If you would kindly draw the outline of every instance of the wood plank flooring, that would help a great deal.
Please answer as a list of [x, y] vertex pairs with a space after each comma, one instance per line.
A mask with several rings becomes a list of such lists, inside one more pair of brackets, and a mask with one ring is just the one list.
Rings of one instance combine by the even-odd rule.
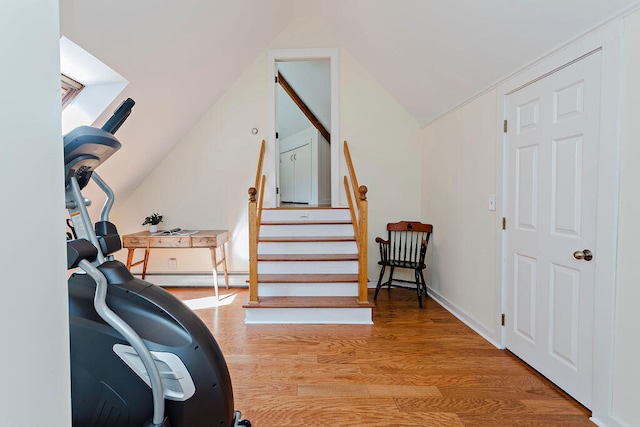
[[[507, 351], [496, 349], [432, 300], [427, 300], [425, 309], [418, 309], [414, 291], [401, 289], [380, 292], [374, 311], [374, 325], [244, 325], [244, 303], [248, 294], [247, 289], [231, 289], [222, 294], [220, 306], [195, 310], [215, 336], [226, 358], [234, 386], [235, 406], [256, 427], [327, 426], [439, 426], [594, 426], [589, 420], [590, 413], [549, 382]], [[206, 306], [205, 301], [214, 301], [212, 289], [168, 289], [179, 298]]]

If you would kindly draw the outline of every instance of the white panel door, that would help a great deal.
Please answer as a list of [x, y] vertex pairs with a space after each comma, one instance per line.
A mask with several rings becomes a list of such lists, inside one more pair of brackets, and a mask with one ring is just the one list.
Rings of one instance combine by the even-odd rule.
[[312, 187], [312, 159], [311, 144], [306, 144], [294, 150], [295, 179], [294, 177], [295, 187], [295, 193], [294, 202], [299, 203], [309, 203], [311, 199]]
[[280, 198], [282, 202], [309, 203], [312, 195], [312, 160], [311, 143], [287, 151], [280, 154]]
[[291, 150], [280, 154], [280, 200], [283, 202], [294, 202], [295, 189], [293, 150]]
[[[590, 407], [592, 398], [594, 289], [594, 265], [597, 260], [597, 250], [595, 246], [600, 103], [601, 53], [597, 52], [510, 94], [507, 99], [508, 131], [506, 137], [506, 287], [506, 347], [586, 406]], [[579, 259], [586, 248], [593, 254], [593, 260]]]

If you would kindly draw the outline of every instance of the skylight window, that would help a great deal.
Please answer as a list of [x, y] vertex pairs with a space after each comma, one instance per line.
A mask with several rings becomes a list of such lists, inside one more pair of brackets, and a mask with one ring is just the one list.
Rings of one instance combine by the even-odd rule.
[[61, 74], [62, 103], [62, 109], [64, 110], [76, 97], [84, 88], [84, 85], [78, 82], [63, 74]]
[[[68, 102], [62, 112], [62, 130], [64, 134], [79, 126], [86, 125], [91, 126], [95, 121], [117, 97], [127, 85], [128, 81], [97, 58], [62, 35], [60, 42], [60, 73], [65, 76], [73, 76], [76, 81], [71, 85], [76, 86], [81, 82], [84, 87], [81, 92], [76, 92], [76, 99], [72, 102]], [[65, 92], [63, 78], [63, 100]]]

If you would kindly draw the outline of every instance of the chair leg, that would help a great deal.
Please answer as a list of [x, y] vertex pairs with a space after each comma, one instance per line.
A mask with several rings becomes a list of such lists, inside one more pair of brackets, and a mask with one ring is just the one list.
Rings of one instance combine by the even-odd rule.
[[392, 281], [393, 280], [394, 266], [391, 266], [390, 269], [390, 273], [389, 278], [387, 282], [384, 283], [387, 284], [388, 290], [390, 290]]
[[380, 272], [379, 279], [377, 284], [376, 289], [374, 296], [374, 300], [378, 299], [377, 298], [378, 293], [381, 287], [382, 283], [383, 276], [385, 271], [386, 267], [387, 266], [383, 265]]
[[423, 269], [419, 270], [422, 286], [425, 297], [425, 300], [428, 299], [428, 295], [427, 291], [426, 282], [423, 273]]
[[423, 308], [422, 297], [422, 288], [419, 275], [419, 270], [415, 269], [417, 270], [414, 270], [415, 280], [417, 291], [418, 300], [419, 304], [419, 308]]

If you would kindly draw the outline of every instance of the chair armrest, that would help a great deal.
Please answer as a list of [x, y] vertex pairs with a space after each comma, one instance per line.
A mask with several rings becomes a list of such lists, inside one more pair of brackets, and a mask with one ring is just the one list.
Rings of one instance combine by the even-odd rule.
[[375, 241], [379, 244], [380, 259], [380, 263], [384, 264], [388, 263], [389, 259], [389, 254], [390, 242], [387, 240], [383, 239], [380, 237], [376, 237]]

